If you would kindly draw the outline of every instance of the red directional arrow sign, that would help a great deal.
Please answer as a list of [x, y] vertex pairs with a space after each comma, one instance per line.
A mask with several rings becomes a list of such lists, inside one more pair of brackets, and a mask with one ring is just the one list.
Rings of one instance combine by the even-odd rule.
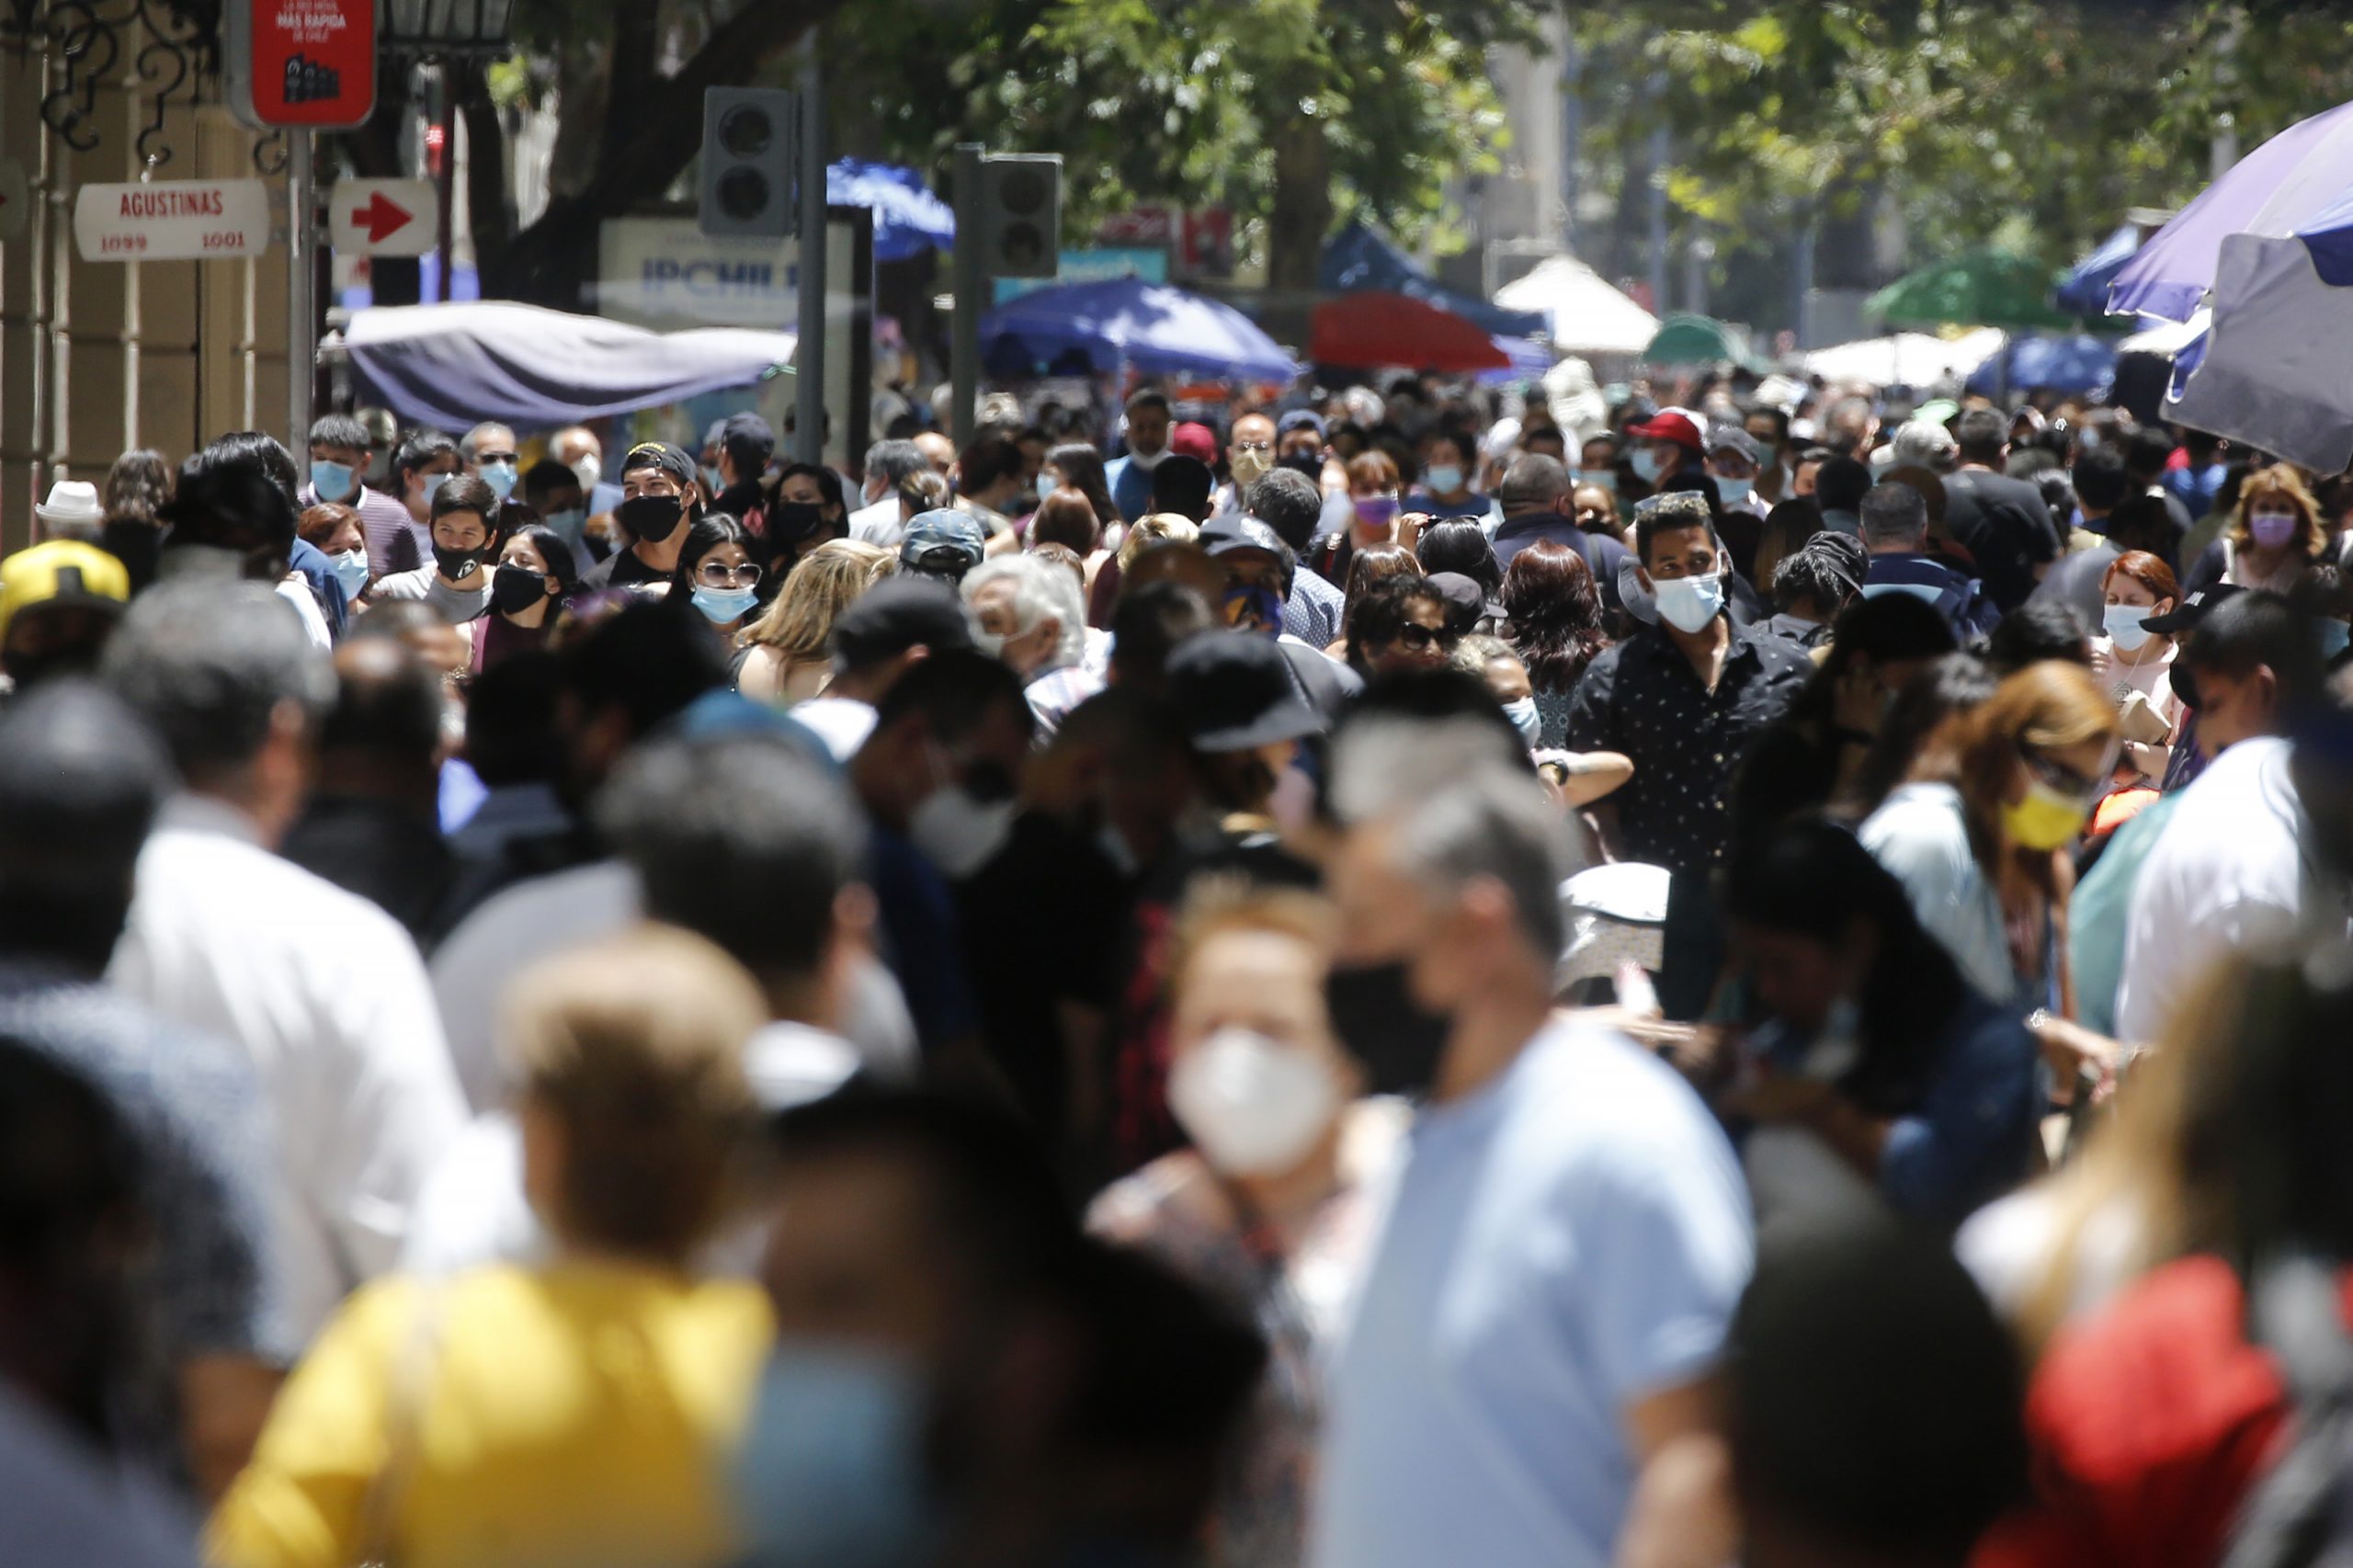
[[351, 211], [350, 221], [354, 226], [364, 230], [371, 245], [379, 244], [413, 220], [414, 214], [387, 198], [381, 190], [371, 193], [366, 205]]
[[420, 179], [347, 179], [335, 186], [328, 208], [334, 249], [347, 256], [421, 256], [432, 248], [438, 238], [437, 209], [431, 182]]

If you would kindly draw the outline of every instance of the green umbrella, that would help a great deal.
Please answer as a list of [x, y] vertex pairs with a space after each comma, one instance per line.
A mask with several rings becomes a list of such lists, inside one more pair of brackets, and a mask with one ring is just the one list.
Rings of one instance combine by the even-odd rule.
[[1656, 365], [1729, 362], [1745, 365], [1750, 358], [1745, 334], [1708, 316], [1688, 313], [1668, 314], [1641, 357], [1643, 362]]
[[1986, 247], [1907, 275], [1872, 295], [1865, 303], [1865, 314], [1892, 327], [1990, 326], [2011, 330], [2073, 327], [2075, 319], [2051, 306], [2048, 298], [2059, 274], [2055, 270], [2009, 252]]

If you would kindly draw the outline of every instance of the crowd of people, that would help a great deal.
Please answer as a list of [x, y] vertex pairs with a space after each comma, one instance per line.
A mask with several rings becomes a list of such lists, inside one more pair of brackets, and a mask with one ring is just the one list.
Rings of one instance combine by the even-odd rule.
[[756, 414], [682, 446], [322, 416], [301, 455], [251, 431], [50, 491], [35, 542], [0, 569], [0, 1481], [12, 1562], [124, 1563], [1047, 1568], [2285, 1562], [2339, 1528], [2353, 1110], [2353, 482], [2051, 396], [1933, 406], [1713, 377], [1604, 410], [1421, 378], [1207, 408], [1144, 386], [1110, 420], [994, 393], [961, 448], [910, 415], [849, 473], [780, 458]]

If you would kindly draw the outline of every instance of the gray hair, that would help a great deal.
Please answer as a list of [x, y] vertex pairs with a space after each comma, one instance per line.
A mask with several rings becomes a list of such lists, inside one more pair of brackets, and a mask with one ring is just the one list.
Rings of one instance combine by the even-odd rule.
[[1434, 897], [1451, 900], [1474, 881], [1490, 880], [1503, 887], [1512, 901], [1515, 922], [1532, 950], [1549, 969], [1566, 948], [1566, 926], [1560, 902], [1560, 886], [1577, 869], [1568, 846], [1562, 812], [1528, 772], [1483, 763], [1457, 772], [1441, 787], [1386, 815], [1394, 825], [1396, 868]]
[[105, 651], [100, 670], [107, 683], [161, 733], [180, 772], [193, 783], [244, 767], [261, 753], [281, 704], [295, 703], [310, 724], [321, 721], [335, 699], [337, 685], [328, 657], [312, 645], [294, 609], [268, 586], [239, 580], [185, 580], [159, 585], [135, 598]]
[[480, 437], [484, 431], [495, 430], [506, 433], [512, 442], [514, 433], [510, 426], [495, 421], [484, 421], [471, 428], [460, 439], [459, 444], [461, 459], [470, 463], [475, 460], [480, 446]]
[[1398, 812], [1446, 787], [1466, 769], [1491, 766], [1526, 775], [1526, 755], [1513, 732], [1486, 717], [1459, 712], [1444, 719], [1372, 714], [1353, 718], [1340, 727], [1332, 748], [1329, 801], [1333, 815], [1345, 825], [1357, 825]]
[[1861, 534], [1866, 545], [1873, 548], [1917, 546], [1925, 541], [1929, 521], [1926, 499], [1919, 491], [1901, 482], [1888, 481], [1874, 485], [1864, 496], [1859, 510]]
[[756, 975], [804, 975], [819, 963], [833, 927], [835, 901], [844, 886], [863, 879], [859, 850], [867, 836], [858, 812], [840, 779], [780, 736], [737, 733], [661, 741], [641, 747], [624, 761], [597, 799], [597, 825], [638, 875], [647, 916], [691, 930], [713, 941]]
[[1056, 667], [1082, 664], [1086, 651], [1086, 608], [1080, 586], [1069, 569], [1026, 553], [999, 556], [971, 569], [961, 581], [961, 594], [969, 610], [981, 588], [997, 581], [1010, 581], [1014, 585], [1013, 604], [1022, 632], [1029, 631], [1049, 615], [1056, 619], [1059, 635], [1052, 663]]
[[911, 439], [885, 439], [873, 444], [866, 453], [865, 474], [869, 480], [879, 474], [894, 489], [912, 474], [929, 469], [929, 460]]

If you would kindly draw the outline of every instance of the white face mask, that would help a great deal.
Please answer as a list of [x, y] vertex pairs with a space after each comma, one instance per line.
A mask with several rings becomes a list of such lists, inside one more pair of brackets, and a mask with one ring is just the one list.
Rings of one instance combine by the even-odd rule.
[[1540, 733], [1540, 718], [1533, 696], [1512, 700], [1503, 704], [1504, 710], [1518, 731], [1526, 745], [1532, 749], [1538, 745]]
[[601, 478], [601, 459], [598, 453], [592, 451], [583, 455], [570, 466], [585, 495], [594, 491]]
[[1212, 1167], [1236, 1176], [1277, 1176], [1296, 1169], [1329, 1129], [1342, 1104], [1340, 1087], [1327, 1065], [1307, 1051], [1242, 1028], [1221, 1029], [1179, 1056], [1171, 1069], [1166, 1094], [1172, 1112]]
[[2142, 626], [2142, 620], [2159, 613], [2150, 607], [2125, 605], [2109, 605], [2104, 609], [2105, 630], [2117, 649], [2127, 653], [2137, 652], [2154, 634]]
[[1659, 615], [1665, 621], [1688, 633], [1697, 633], [1721, 612], [1724, 600], [1722, 574], [1708, 574], [1654, 581], [1654, 593]]
[[980, 801], [960, 783], [936, 790], [911, 814], [908, 836], [950, 881], [968, 878], [992, 860], [1009, 836], [1017, 803], [1012, 799], [989, 803]]

